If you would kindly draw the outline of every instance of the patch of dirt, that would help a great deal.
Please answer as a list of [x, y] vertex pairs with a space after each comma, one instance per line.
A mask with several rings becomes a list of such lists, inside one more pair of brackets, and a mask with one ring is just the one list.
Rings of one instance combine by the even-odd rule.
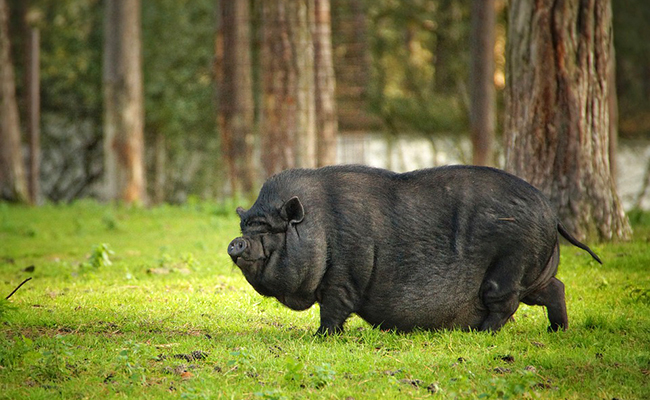
[[532, 366], [533, 365], [529, 365], [524, 368], [525, 371], [530, 372], [534, 374], [538, 372], [537, 371], [536, 367]]
[[188, 354], [177, 354], [173, 355], [173, 357], [179, 359], [183, 359], [189, 362], [196, 360], [202, 360], [208, 357], [208, 353], [200, 350], [196, 350]]
[[553, 385], [551, 380], [549, 378], [548, 380], [544, 382], [540, 382], [534, 385], [533, 387], [537, 389], [556, 390], [560, 389], [556, 386]]
[[414, 387], [415, 388], [419, 388], [423, 384], [421, 380], [417, 379], [403, 379], [399, 380], [400, 383], [410, 385]]
[[[189, 362], [206, 359], [210, 355], [206, 352], [199, 350], [197, 350], [187, 354], [183, 353], [174, 354], [171, 356], [172, 358], [181, 359]], [[168, 358], [168, 356], [161, 353], [157, 357], [157, 361], [162, 361]]]
[[412, 386], [414, 388], [418, 389], [422, 388], [426, 388], [427, 392], [433, 394], [437, 393], [440, 389], [437, 383], [432, 383], [428, 385], [427, 385], [420, 380], [418, 379], [403, 379], [399, 380], [400, 383]]
[[177, 375], [182, 376], [180, 377], [188, 376], [188, 374], [192, 375], [190, 371], [191, 370], [197, 369], [201, 366], [199, 366], [195, 364], [185, 365], [186, 364], [181, 364], [175, 367], [167, 366], [162, 369], [165, 373]]
[[515, 357], [509, 354], [508, 355], [498, 356], [497, 358], [509, 364], [511, 364], [515, 362]]

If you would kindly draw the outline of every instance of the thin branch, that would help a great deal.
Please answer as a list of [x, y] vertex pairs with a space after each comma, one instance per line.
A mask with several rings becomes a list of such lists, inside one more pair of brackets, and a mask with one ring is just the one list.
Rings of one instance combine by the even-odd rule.
[[28, 281], [32, 279], [32, 277], [30, 277], [26, 279], [11, 292], [5, 299], [6, 300], [7, 300], [22, 286]]

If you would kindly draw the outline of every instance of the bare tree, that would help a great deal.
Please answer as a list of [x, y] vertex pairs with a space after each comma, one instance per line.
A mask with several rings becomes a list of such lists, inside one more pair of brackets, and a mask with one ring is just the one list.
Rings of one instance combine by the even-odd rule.
[[255, 176], [252, 158], [254, 139], [254, 118], [250, 40], [250, 13], [248, 0], [234, 0], [230, 1], [218, 1], [218, 23], [216, 53], [216, 62], [218, 117], [222, 149], [224, 156], [227, 175], [232, 195], [240, 192], [249, 195], [254, 188]]
[[471, 53], [470, 58], [470, 89], [471, 93], [470, 100], [470, 120], [471, 136], [473, 147], [473, 165], [494, 165], [494, 146], [496, 103], [496, 99], [494, 83], [494, 55], [496, 16], [494, 0], [473, 0], [472, 5], [470, 44]]
[[107, 199], [122, 200], [128, 203], [145, 201], [144, 140], [143, 135], [144, 120], [140, 15], [140, 0], [105, 0], [104, 66], [103, 75], [105, 116], [104, 121], [104, 156], [106, 195]]
[[338, 126], [335, 92], [335, 77], [332, 52], [330, 0], [315, 0], [314, 43], [315, 88], [317, 141], [317, 166], [331, 165], [336, 163], [336, 150]]
[[622, 207], [610, 170], [609, 145], [610, 141], [609, 104], [612, 29], [611, 0], [591, 0], [569, 1], [544, 0], [533, 2], [526, 0], [514, 0], [510, 2], [508, 32], [505, 128], [506, 168], [527, 180], [548, 195], [558, 211], [562, 221], [577, 237], [595, 240], [625, 239], [630, 237], [631, 229]]
[[25, 202], [28, 198], [27, 186], [22, 157], [19, 117], [16, 99], [15, 78], [13, 64], [11, 59], [9, 29], [8, 30], [9, 11], [6, 0], [0, 0], [0, 198], [15, 201]]

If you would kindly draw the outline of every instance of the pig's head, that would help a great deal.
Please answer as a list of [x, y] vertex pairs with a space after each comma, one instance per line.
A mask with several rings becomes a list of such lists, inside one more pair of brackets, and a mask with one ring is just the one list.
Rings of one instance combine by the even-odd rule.
[[240, 269], [249, 283], [262, 295], [273, 296], [290, 308], [297, 310], [309, 308], [315, 301], [315, 290], [323, 275], [315, 268], [318, 260], [314, 260], [314, 248], [308, 224], [305, 220], [305, 210], [299, 198], [294, 196], [284, 202], [260, 201], [260, 199], [247, 211], [240, 207], [236, 210], [239, 216], [242, 236], [234, 239], [228, 246], [228, 253], [234, 262]]

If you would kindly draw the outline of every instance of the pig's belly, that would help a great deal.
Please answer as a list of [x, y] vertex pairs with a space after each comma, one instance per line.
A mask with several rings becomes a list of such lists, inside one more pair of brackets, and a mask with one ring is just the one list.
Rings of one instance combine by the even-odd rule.
[[467, 293], [441, 293], [434, 290], [424, 294], [420, 291], [406, 290], [397, 286], [389, 295], [368, 293], [363, 303], [356, 312], [359, 316], [371, 324], [382, 329], [396, 329], [402, 331], [410, 331], [414, 329], [470, 329], [479, 328], [481, 324], [488, 314], [479, 297], [478, 290], [471, 290]]

